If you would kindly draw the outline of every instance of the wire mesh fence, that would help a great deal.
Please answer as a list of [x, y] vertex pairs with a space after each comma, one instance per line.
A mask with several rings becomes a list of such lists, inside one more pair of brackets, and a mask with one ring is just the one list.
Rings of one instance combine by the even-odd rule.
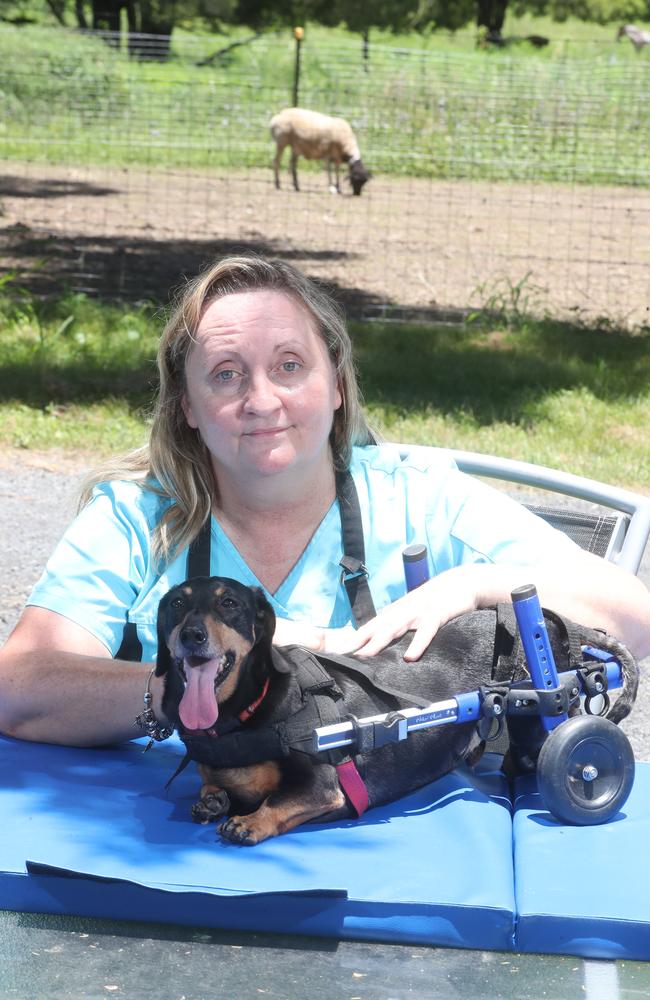
[[284, 34], [239, 39], [236, 47], [212, 36], [136, 39], [139, 58], [129, 56], [129, 41], [113, 36], [24, 29], [0, 30], [0, 234], [7, 268], [28, 277], [42, 291], [64, 284], [90, 293], [163, 298], [169, 288], [223, 250], [251, 248], [290, 257], [335, 287], [354, 311], [375, 315], [449, 315], [481, 307], [511, 308], [638, 327], [650, 325], [650, 159], [648, 155], [650, 55], [619, 44], [564, 44], [551, 51], [477, 51], [469, 39], [405, 49], [375, 45], [365, 59], [359, 41], [302, 43], [300, 105], [347, 118], [354, 128], [364, 161], [374, 173], [361, 198], [330, 195], [323, 165], [299, 161], [301, 193], [294, 193], [285, 160], [280, 191], [275, 190], [271, 165], [274, 149], [267, 125], [272, 114], [291, 103], [296, 43]]

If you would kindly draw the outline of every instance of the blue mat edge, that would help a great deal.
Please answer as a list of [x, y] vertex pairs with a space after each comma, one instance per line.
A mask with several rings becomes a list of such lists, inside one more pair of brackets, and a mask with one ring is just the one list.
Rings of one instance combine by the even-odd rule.
[[583, 917], [557, 917], [544, 914], [518, 917], [515, 935], [515, 950], [524, 953], [571, 955], [586, 958], [643, 961], [650, 961], [650, 925], [629, 921]]
[[[514, 919], [511, 911], [458, 905], [445, 907], [410, 903], [394, 904], [378, 912], [375, 903], [317, 893], [303, 894], [264, 893], [247, 896], [218, 896], [192, 891], [171, 892], [124, 882], [48, 875], [1, 873], [0, 878], [0, 907], [17, 912], [34, 912], [204, 927], [233, 931], [278, 932], [281, 906], [281, 933], [318, 937], [502, 951], [512, 951], [514, 936]], [[467, 944], [468, 934], [473, 943]]]

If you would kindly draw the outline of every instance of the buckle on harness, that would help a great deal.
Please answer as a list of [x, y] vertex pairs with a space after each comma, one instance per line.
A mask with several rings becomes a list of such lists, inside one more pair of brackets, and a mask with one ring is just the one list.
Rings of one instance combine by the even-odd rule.
[[342, 568], [340, 580], [342, 584], [359, 577], [363, 577], [368, 578], [369, 573], [363, 562], [357, 558], [344, 555], [339, 564]]

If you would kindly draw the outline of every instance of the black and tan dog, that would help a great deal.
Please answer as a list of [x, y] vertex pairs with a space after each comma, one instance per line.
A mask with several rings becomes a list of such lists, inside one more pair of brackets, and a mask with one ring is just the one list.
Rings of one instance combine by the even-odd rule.
[[[163, 710], [178, 730], [190, 758], [196, 761], [204, 784], [192, 814], [196, 822], [221, 821], [220, 834], [235, 843], [254, 844], [318, 817], [331, 819], [356, 815], [365, 807], [389, 802], [449, 772], [482, 745], [474, 721], [424, 729], [366, 754], [356, 752], [350, 762], [342, 751], [315, 754], [310, 743], [314, 727], [348, 717], [359, 719], [446, 699], [490, 684], [521, 679], [527, 674], [517, 635], [497, 609], [470, 613], [443, 626], [419, 663], [405, 663], [403, 653], [409, 640], [406, 636], [369, 662], [351, 656], [322, 662], [301, 647], [272, 647], [275, 617], [262, 592], [226, 578], [195, 578], [170, 590], [159, 607], [157, 675], [165, 675]], [[613, 647], [623, 667], [624, 684], [609, 716], [616, 723], [627, 715], [635, 699], [639, 673], [634, 659], [613, 639], [553, 617], [546, 621], [559, 672], [577, 665], [571, 660], [580, 643]], [[535, 734], [538, 719], [523, 719], [525, 732]], [[343, 780], [343, 770], [351, 767], [354, 773]], [[535, 746], [535, 735], [528, 740], [528, 748]], [[364, 674], [371, 668], [373, 680]]]

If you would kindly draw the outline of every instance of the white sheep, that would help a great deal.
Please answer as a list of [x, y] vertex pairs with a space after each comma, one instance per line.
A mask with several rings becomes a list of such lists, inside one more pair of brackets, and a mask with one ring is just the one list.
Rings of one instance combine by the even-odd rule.
[[[320, 159], [326, 161], [330, 191], [340, 194], [339, 167], [342, 162], [348, 163], [348, 175], [354, 195], [360, 195], [363, 187], [371, 175], [362, 162], [357, 141], [351, 126], [344, 119], [301, 108], [294, 107], [282, 110], [270, 120], [270, 132], [277, 145], [274, 161], [275, 186], [280, 189], [279, 170], [281, 157], [286, 146], [291, 146], [291, 166], [294, 188], [298, 192], [297, 163], [299, 154], [310, 160]], [[331, 170], [332, 163], [335, 168], [335, 185], [332, 185]]]
[[617, 40], [620, 41], [621, 37], [627, 37], [633, 44], [637, 52], [640, 52], [644, 46], [650, 44], [650, 33], [638, 28], [633, 25], [628, 24], [620, 27], [617, 34]]

